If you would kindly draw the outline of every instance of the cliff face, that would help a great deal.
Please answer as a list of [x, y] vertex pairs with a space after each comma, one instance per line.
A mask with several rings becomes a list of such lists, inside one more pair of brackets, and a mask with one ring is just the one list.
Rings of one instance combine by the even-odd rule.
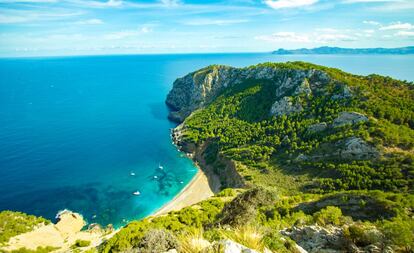
[[211, 66], [189, 74], [175, 81], [172, 89], [167, 96], [166, 102], [172, 110], [169, 116], [171, 120], [181, 122], [194, 111], [208, 104], [226, 89], [242, 83], [247, 80], [267, 80], [274, 84], [274, 105], [269, 113], [276, 115], [288, 114], [302, 110], [300, 105], [291, 101], [291, 96], [304, 94], [308, 95], [323, 90], [323, 87], [331, 81], [330, 77], [323, 71], [311, 69], [293, 69], [258, 65], [253, 67], [243, 68], [236, 68], [225, 66]]

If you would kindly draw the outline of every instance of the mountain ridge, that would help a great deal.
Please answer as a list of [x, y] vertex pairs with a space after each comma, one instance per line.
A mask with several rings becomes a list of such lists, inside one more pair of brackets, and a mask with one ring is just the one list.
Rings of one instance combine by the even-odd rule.
[[344, 54], [348, 55], [369, 54], [392, 54], [401, 55], [414, 54], [414, 46], [401, 47], [397, 48], [348, 48], [334, 47], [324, 46], [322, 47], [313, 48], [309, 49], [307, 48], [293, 49], [285, 49], [281, 48], [277, 50], [272, 52], [272, 54], [281, 55], [304, 54], [304, 55], [315, 54]]

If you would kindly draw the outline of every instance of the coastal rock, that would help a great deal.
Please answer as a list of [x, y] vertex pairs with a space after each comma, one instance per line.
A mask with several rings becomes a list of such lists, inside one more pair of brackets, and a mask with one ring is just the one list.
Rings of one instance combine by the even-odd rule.
[[294, 100], [292, 97], [284, 97], [280, 100], [275, 102], [272, 106], [271, 111], [271, 115], [277, 116], [286, 115], [303, 111], [303, 108], [299, 102]]
[[226, 66], [214, 65], [202, 69], [177, 79], [173, 84], [173, 88], [167, 96], [166, 104], [170, 107], [172, 111], [169, 116], [170, 119], [177, 122], [181, 122], [194, 111], [208, 104], [228, 87], [240, 84], [248, 80], [268, 80], [275, 88], [275, 101], [280, 101], [284, 97], [301, 94], [310, 95], [313, 91], [317, 91], [321, 89], [329, 83], [331, 79], [325, 72], [313, 69], [299, 69], [278, 67], [277, 65], [271, 66], [266, 66], [260, 65], [244, 68], [235, 68]]
[[327, 127], [327, 123], [323, 122], [319, 123], [318, 123], [308, 126], [307, 131], [309, 133], [315, 133], [324, 131]]
[[340, 127], [346, 125], [359, 123], [368, 121], [368, 118], [364, 115], [360, 113], [354, 112], [341, 112], [337, 118], [335, 118], [332, 124], [333, 127]]
[[355, 137], [351, 137], [343, 141], [344, 145], [340, 153], [341, 158], [345, 159], [358, 160], [366, 160], [376, 158], [379, 156], [379, 152], [373, 147], [360, 138]]

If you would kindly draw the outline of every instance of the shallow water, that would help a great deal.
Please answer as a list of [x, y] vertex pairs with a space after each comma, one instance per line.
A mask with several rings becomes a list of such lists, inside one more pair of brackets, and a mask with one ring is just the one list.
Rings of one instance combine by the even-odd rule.
[[[285, 61], [302, 60], [339, 68], [358, 74], [379, 73], [401, 79], [414, 80], [414, 56], [284, 56], [265, 54], [212, 54], [208, 55], [163, 55], [72, 57], [0, 59], [0, 209], [17, 210], [53, 219], [58, 211], [66, 208], [81, 213], [90, 222], [97, 222], [104, 225], [110, 223], [120, 226], [130, 220], [145, 217], [173, 198], [195, 175], [196, 169], [190, 160], [182, 156], [171, 143], [170, 130], [175, 125], [167, 120], [167, 109], [164, 103], [165, 97], [175, 78], [210, 64], [225, 64], [239, 67], [266, 61]], [[132, 195], [136, 191], [141, 191], [139, 196]], [[163, 170], [157, 169], [161, 163]]]

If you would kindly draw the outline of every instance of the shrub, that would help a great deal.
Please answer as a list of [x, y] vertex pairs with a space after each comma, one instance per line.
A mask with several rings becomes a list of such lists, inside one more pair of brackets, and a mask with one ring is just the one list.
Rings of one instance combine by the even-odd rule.
[[91, 242], [87, 240], [83, 240], [80, 239], [76, 240], [73, 246], [76, 247], [86, 247], [90, 245], [91, 243]]
[[333, 224], [334, 225], [340, 225], [341, 222], [342, 212], [340, 208], [332, 206], [327, 206], [326, 208], [322, 209], [314, 214], [313, 216], [315, 221], [316, 222], [321, 225]]
[[163, 229], [150, 229], [145, 235], [142, 239], [139, 245], [140, 250], [138, 251], [144, 253], [161, 252], [165, 252], [171, 249], [178, 249], [179, 247], [178, 241], [176, 237], [169, 232]]

